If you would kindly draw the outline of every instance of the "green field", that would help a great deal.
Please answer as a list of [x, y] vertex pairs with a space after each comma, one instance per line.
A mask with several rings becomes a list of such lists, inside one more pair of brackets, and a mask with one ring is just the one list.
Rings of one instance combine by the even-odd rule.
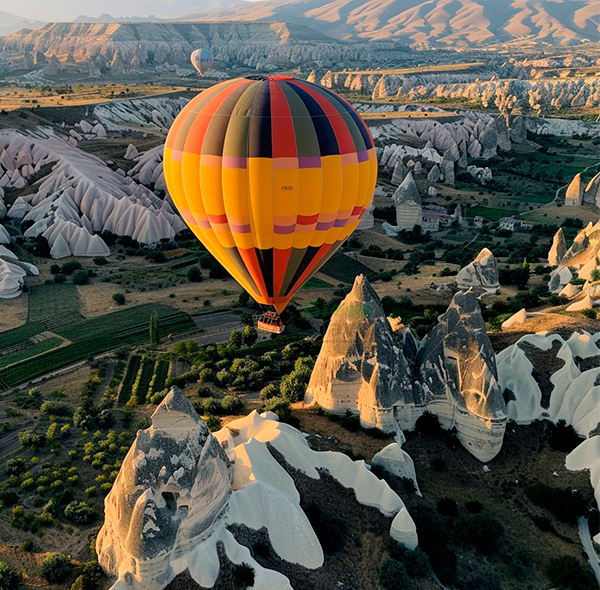
[[168, 374], [170, 362], [168, 358], [162, 357], [156, 362], [154, 381], [152, 387], [151, 394], [153, 394], [163, 390], [165, 388], [165, 384]]
[[20, 349], [19, 351], [0, 357], [0, 369], [27, 359], [53, 349], [61, 345], [62, 339], [55, 337], [51, 337]]
[[308, 280], [308, 282], [304, 285], [304, 289], [328, 289], [333, 288], [333, 285], [317, 277], [313, 277]]
[[130, 399], [133, 386], [138, 374], [141, 363], [141, 356], [135, 355], [130, 358], [124, 378], [121, 387], [118, 402], [119, 405], [124, 405]]
[[493, 208], [482, 206], [468, 207], [467, 214], [469, 217], [480, 216], [490, 221], [497, 221], [502, 218], [518, 215], [520, 211], [511, 209], [499, 208]]
[[[56, 327], [53, 331], [60, 336], [73, 342], [67, 346], [44, 353], [32, 359], [25, 359], [21, 362], [0, 370], [0, 388], [12, 387], [66, 365], [96, 356], [101, 353], [116, 349], [123, 345], [135, 346], [148, 342], [149, 317], [154, 312], [159, 313], [160, 335], [186, 333], [196, 329], [194, 322], [188, 314], [166, 305], [148, 304], [77, 322]], [[29, 337], [33, 335], [28, 327], [18, 328]], [[12, 342], [18, 343], [13, 330], [8, 333]], [[0, 338], [4, 344], [4, 335], [0, 335]], [[35, 333], [43, 331], [39, 327]]]
[[52, 283], [50, 284], [37, 285], [30, 287], [29, 292], [28, 315], [28, 323], [32, 323], [60, 316], [76, 314], [81, 320], [81, 302], [77, 286], [72, 283], [64, 283], [60, 284]]
[[135, 401], [136, 405], [142, 405], [146, 403], [146, 399], [155, 368], [155, 358], [144, 358], [136, 380], [136, 383], [132, 392], [132, 396]]
[[368, 275], [374, 273], [371, 269], [357, 260], [350, 257], [343, 253], [338, 252], [321, 268], [321, 272], [339, 281], [347, 283], [353, 283], [356, 276], [361, 274]]

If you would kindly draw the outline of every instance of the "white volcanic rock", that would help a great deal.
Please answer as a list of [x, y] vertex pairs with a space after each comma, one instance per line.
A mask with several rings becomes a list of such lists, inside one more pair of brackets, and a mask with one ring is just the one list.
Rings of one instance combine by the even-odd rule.
[[576, 135], [592, 137], [598, 134], [600, 127], [598, 123], [590, 123], [574, 119], [544, 118], [536, 117], [527, 119], [527, 130], [537, 135], [552, 135], [566, 137], [571, 137]]
[[407, 172], [406, 168], [403, 163], [401, 159], [398, 159], [394, 167], [392, 176], [391, 183], [397, 186], [401, 184], [405, 177]]
[[420, 195], [416, 184], [413, 177], [413, 172], [409, 171], [392, 196], [392, 201], [396, 209], [396, 216], [397, 226], [401, 229], [413, 230], [414, 226], [422, 224], [422, 204]]
[[485, 462], [494, 458], [500, 450], [506, 426], [506, 407], [498, 381], [496, 359], [475, 295], [471, 292], [459, 292], [454, 297], [446, 313], [439, 317], [439, 323], [422, 341], [417, 357], [417, 374], [427, 400], [427, 409], [438, 416], [444, 428], [456, 427], [459, 440], [475, 457]]
[[496, 260], [492, 253], [489, 249], [483, 248], [473, 262], [460, 270], [456, 277], [456, 283], [460, 289], [474, 288], [477, 292], [491, 293], [495, 293], [499, 287], [499, 275]]
[[560, 228], [554, 236], [551, 248], [548, 254], [548, 261], [551, 266], [558, 266], [563, 258], [567, 251], [566, 243], [563, 230]]
[[[584, 441], [569, 454], [566, 458], [566, 467], [571, 471], [590, 470], [590, 475], [591, 485], [595, 492], [596, 501], [600, 508], [600, 436], [593, 436]], [[600, 544], [600, 532], [593, 539], [596, 543]]]
[[575, 285], [571, 283], [567, 283], [563, 289], [559, 292], [559, 296], [563, 296], [569, 299], [573, 297], [579, 293], [581, 289], [580, 285]]
[[499, 353], [497, 358], [499, 383], [501, 388], [508, 391], [507, 414], [510, 419], [522, 424], [527, 424], [535, 420], [546, 419], [556, 422], [561, 419], [572, 425], [582, 436], [587, 436], [600, 424], [600, 414], [598, 410], [600, 399], [600, 348], [588, 332], [576, 332], [566, 341], [559, 335], [528, 334], [522, 337], [518, 342]]
[[399, 478], [407, 478], [413, 481], [417, 494], [421, 495], [418, 484], [414, 462], [408, 453], [402, 449], [398, 442], [393, 442], [377, 453], [372, 460], [372, 465], [380, 467]]
[[584, 192], [584, 188], [582, 179], [580, 173], [576, 174], [571, 182], [567, 188], [565, 196], [565, 204], [568, 206], [572, 206], [581, 205], [583, 201]]
[[[27, 237], [45, 234], [53, 227], [59, 226], [64, 227], [64, 222], [69, 222], [83, 229], [86, 235], [79, 232], [76, 239], [70, 234], [67, 240], [72, 251], [87, 252], [91, 255], [108, 255], [108, 250], [100, 238], [91, 236], [92, 232], [111, 231], [120, 235], [128, 235], [145, 244], [155, 243], [164, 238], [171, 238], [185, 227], [183, 221], [173, 210], [170, 205], [136, 180], [113, 171], [98, 158], [73, 147], [54, 131], [43, 128], [33, 128], [27, 137], [15, 131], [0, 132], [0, 178], [15, 169], [18, 160], [24, 158], [23, 153], [28, 154], [32, 163], [23, 167], [28, 169], [29, 176], [45, 165], [54, 163], [52, 171], [37, 184], [37, 193], [24, 199], [17, 200], [11, 209], [13, 216], [35, 222], [26, 232]], [[157, 170], [155, 179], [151, 173], [149, 178], [157, 188], [164, 180], [160, 161], [160, 172], [156, 163], [153, 170]], [[154, 151], [145, 163], [151, 167], [156, 158]]]
[[600, 221], [595, 224], [590, 223], [577, 234], [573, 243], [562, 258], [558, 266], [551, 274], [549, 286], [550, 291], [554, 293], [558, 293], [574, 278], [583, 278], [587, 280], [591, 279], [591, 273], [597, 265], [597, 261], [600, 257]]
[[436, 183], [440, 181], [441, 173], [439, 166], [437, 164], [432, 167], [427, 176], [427, 179], [429, 182]]
[[[31, 205], [24, 200], [23, 197], [18, 197], [14, 202], [10, 208], [8, 212], [8, 217], [14, 219], [22, 219], [31, 209]], [[19, 188], [14, 184], [12, 185], [16, 188]]]
[[181, 110], [190, 100], [181, 97], [173, 98], [155, 97], [157, 98], [133, 99], [99, 104], [94, 107], [94, 116], [103, 126], [105, 130], [116, 131], [129, 124], [144, 126], [153, 126], [165, 129], [169, 128]]
[[478, 182], [484, 186], [488, 181], [492, 180], [492, 173], [491, 169], [487, 167], [483, 168], [472, 165], [468, 165], [467, 168], [467, 172]]
[[11, 240], [10, 235], [4, 226], [0, 225], [0, 244], [10, 244]]
[[187, 569], [194, 580], [203, 587], [213, 587], [219, 573], [217, 543], [222, 543], [228, 559], [235, 563], [247, 562], [255, 571], [255, 590], [293, 590], [284, 574], [263, 567], [255, 561], [247, 548], [237, 542], [229, 527], [243, 525], [254, 530], [265, 530], [275, 553], [283, 560], [312, 569], [322, 567], [324, 558], [318, 539], [300, 505], [300, 496], [292, 478], [269, 449], [279, 452], [288, 464], [313, 479], [321, 479], [320, 471], [325, 470], [345, 487], [353, 489], [359, 502], [377, 509], [387, 516], [394, 516], [389, 533], [413, 549], [417, 544], [416, 528], [402, 501], [385, 483], [374, 476], [361, 460], [354, 462], [341, 453], [312, 451], [301, 433], [292, 427], [254, 412], [244, 418], [231, 422], [213, 436], [182, 393], [174, 387], [156, 411], [149, 429], [140, 431], [106, 500], [106, 519], [97, 541], [100, 565], [119, 578], [112, 590], [161, 590], [176, 576]]
[[583, 298], [573, 303], [566, 308], [566, 311], [579, 311], [591, 309], [595, 306], [595, 301], [591, 298], [589, 294], [585, 294]]
[[589, 181], [585, 188], [584, 195], [584, 201], [596, 204], [600, 209], [600, 171]]
[[1, 258], [0, 259], [0, 299], [8, 299], [17, 297], [21, 294], [24, 284], [24, 278], [26, 274], [25, 270], [15, 264]]
[[398, 429], [393, 410], [394, 404], [421, 405], [423, 401], [419, 389], [413, 389], [409, 365], [393, 334], [378, 297], [366, 279], [360, 274], [355, 280], [352, 291], [348, 294], [334, 314], [324, 337], [323, 345], [312, 374], [306, 393], [306, 403], [316, 404], [331, 412], [344, 412], [348, 410], [358, 413], [364, 426], [375, 427], [392, 433]]
[[137, 147], [132, 144], [129, 144], [127, 148], [126, 152], [124, 156], [124, 159], [128, 160], [132, 160], [136, 158], [139, 154]]
[[523, 308], [517, 312], [510, 317], [502, 323], [502, 329], [507, 329], [523, 324], [528, 319], [528, 315], [526, 310], [527, 309]]

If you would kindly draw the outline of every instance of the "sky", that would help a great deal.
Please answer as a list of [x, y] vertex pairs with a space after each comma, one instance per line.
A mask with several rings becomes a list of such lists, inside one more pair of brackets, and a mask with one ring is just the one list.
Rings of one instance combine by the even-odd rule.
[[213, 10], [226, 9], [233, 0], [49, 0], [0, 0], [0, 11], [18, 15], [30, 20], [49, 21], [71, 21], [81, 15], [97, 17], [103, 14], [110, 14], [117, 17], [137, 16], [146, 17], [152, 15], [175, 18], [179, 15], [199, 12], [209, 4]]

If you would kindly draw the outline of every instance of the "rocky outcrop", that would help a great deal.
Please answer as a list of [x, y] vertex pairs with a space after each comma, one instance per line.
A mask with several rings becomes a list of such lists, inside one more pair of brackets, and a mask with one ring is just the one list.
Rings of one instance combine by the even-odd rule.
[[417, 358], [417, 373], [428, 400], [428, 409], [438, 416], [443, 426], [447, 428], [456, 427], [459, 440], [473, 454], [482, 461], [490, 461], [500, 450], [506, 425], [506, 407], [498, 381], [495, 353], [489, 339], [476, 297], [472, 292], [455, 294], [446, 313], [439, 318], [439, 324], [423, 340]]
[[395, 191], [392, 197], [393, 204], [396, 209], [397, 228], [411, 230], [417, 225], [422, 225], [422, 204], [420, 195], [416, 184], [413, 177], [412, 171], [409, 171], [402, 182]]
[[162, 155], [157, 155], [160, 150], [151, 150], [150, 154], [142, 155], [132, 174], [138, 181], [110, 168], [98, 158], [75, 147], [72, 142], [53, 130], [35, 127], [25, 134], [15, 131], [0, 132], [0, 184], [17, 188], [21, 180], [26, 183], [50, 163], [53, 168], [35, 184], [38, 192], [17, 198], [8, 211], [9, 216], [32, 224], [25, 232], [26, 237], [45, 236], [53, 247], [58, 235], [63, 235], [54, 253], [58, 256], [70, 255], [106, 256], [110, 252], [100, 237], [92, 234], [107, 230], [118, 235], [127, 235], [142, 243], [153, 244], [164, 238], [171, 238], [185, 228], [183, 221], [173, 210], [168, 202], [160, 198], [141, 182], [146, 180], [152, 188], [160, 187], [164, 180], [162, 174]]
[[581, 205], [583, 201], [584, 192], [584, 188], [580, 172], [575, 176], [567, 188], [565, 196], [565, 205], [570, 206], [574, 206]]
[[559, 228], [555, 235], [554, 234], [552, 245], [548, 254], [548, 261], [551, 266], [558, 266], [561, 262], [567, 251], [566, 243], [563, 230]]
[[564, 255], [557, 266], [550, 275], [549, 290], [554, 293], [561, 293], [573, 278], [582, 279], [586, 282], [580, 292], [584, 297], [588, 295], [592, 298], [594, 304], [600, 301], [600, 293], [597, 287], [597, 276], [600, 269], [600, 221], [595, 224], [590, 223], [578, 233], [571, 246]]
[[223, 511], [231, 493], [231, 467], [224, 451], [181, 391], [173, 388], [153, 414], [151, 427], [138, 432], [136, 439], [124, 460], [114, 485], [105, 502], [105, 521], [97, 539], [97, 549], [100, 563], [105, 570], [136, 589], [163, 588], [174, 576], [173, 563], [181, 553], [193, 551], [213, 530], [215, 521]]
[[[39, 276], [39, 270], [34, 265], [20, 261], [16, 255], [4, 246], [0, 244], [0, 299], [10, 299], [18, 297], [23, 291], [26, 276]], [[3, 229], [1, 225], [0, 229]]]
[[361, 275], [356, 278], [353, 288], [335, 312], [324, 337], [323, 345], [311, 377], [306, 394], [306, 403], [315, 403], [328, 411], [341, 412], [348, 410], [359, 414], [364, 426], [375, 427], [392, 433], [398, 428], [393, 413], [394, 404], [421, 405], [423, 401], [419, 389], [413, 388], [409, 364], [395, 339], [378, 297], [366, 278]]
[[499, 287], [499, 274], [496, 259], [489, 249], [483, 248], [473, 262], [460, 270], [456, 277], [456, 283], [460, 289], [468, 289], [472, 288], [477, 294], [490, 293], [495, 293]]
[[[331, 412], [356, 412], [365, 426], [374, 426], [390, 432], [397, 428], [413, 429], [419, 416], [427, 409], [438, 415], [444, 428], [457, 428], [459, 439], [470, 452], [482, 461], [490, 461], [500, 450], [506, 425], [505, 404], [498, 385], [495, 355], [488, 337], [476, 298], [472, 293], [457, 293], [438, 326], [419, 344], [406, 329], [393, 332], [375, 293], [363, 277], [357, 277], [352, 291], [336, 311], [329, 326], [307, 390], [306, 403], [316, 403]], [[363, 311], [349, 316], [350, 309]], [[364, 313], [365, 305], [369, 310], [369, 314]]]
[[275, 457], [277, 452], [293, 469], [301, 471], [304, 476], [318, 481], [326, 473], [354, 492], [357, 501], [392, 518], [389, 535], [413, 550], [418, 542], [415, 525], [400, 497], [384, 482], [368, 471], [362, 461], [353, 461], [342, 453], [312, 451], [302, 433], [287, 425], [281, 425], [273, 413], [258, 415], [256, 411], [241, 419], [231, 422], [213, 436], [181, 391], [174, 387], [154, 413], [151, 428], [139, 432], [105, 501], [105, 521], [97, 540], [98, 561], [108, 573], [117, 579], [111, 590], [161, 590], [185, 570], [199, 587], [212, 588], [220, 574], [219, 546], [233, 564], [248, 563], [254, 571], [254, 589], [259, 590], [294, 590], [285, 574], [260, 565], [245, 546], [235, 539], [241, 524], [251, 530], [265, 532], [274, 554], [283, 561], [309, 569], [317, 569], [323, 565], [324, 557], [320, 543], [299, 502], [311, 503], [311, 498], [302, 497], [290, 474]]

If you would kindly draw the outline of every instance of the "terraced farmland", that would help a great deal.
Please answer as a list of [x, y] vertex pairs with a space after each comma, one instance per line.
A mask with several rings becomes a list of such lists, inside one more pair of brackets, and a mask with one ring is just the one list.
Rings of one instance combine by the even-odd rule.
[[[168, 334], [175, 335], [195, 331], [196, 325], [188, 314], [166, 305], [148, 304], [57, 327], [54, 331], [57, 335], [71, 341], [69, 345], [43, 353], [33, 358], [29, 358], [0, 370], [0, 388], [12, 387], [59, 368], [126, 345], [133, 346], [148, 342], [149, 316], [155, 312], [159, 315], [160, 336], [164, 337]], [[31, 323], [22, 328], [8, 332], [8, 343], [15, 344], [45, 330], [39, 323], [35, 329]], [[4, 334], [0, 334], [0, 347], [5, 343]]]

